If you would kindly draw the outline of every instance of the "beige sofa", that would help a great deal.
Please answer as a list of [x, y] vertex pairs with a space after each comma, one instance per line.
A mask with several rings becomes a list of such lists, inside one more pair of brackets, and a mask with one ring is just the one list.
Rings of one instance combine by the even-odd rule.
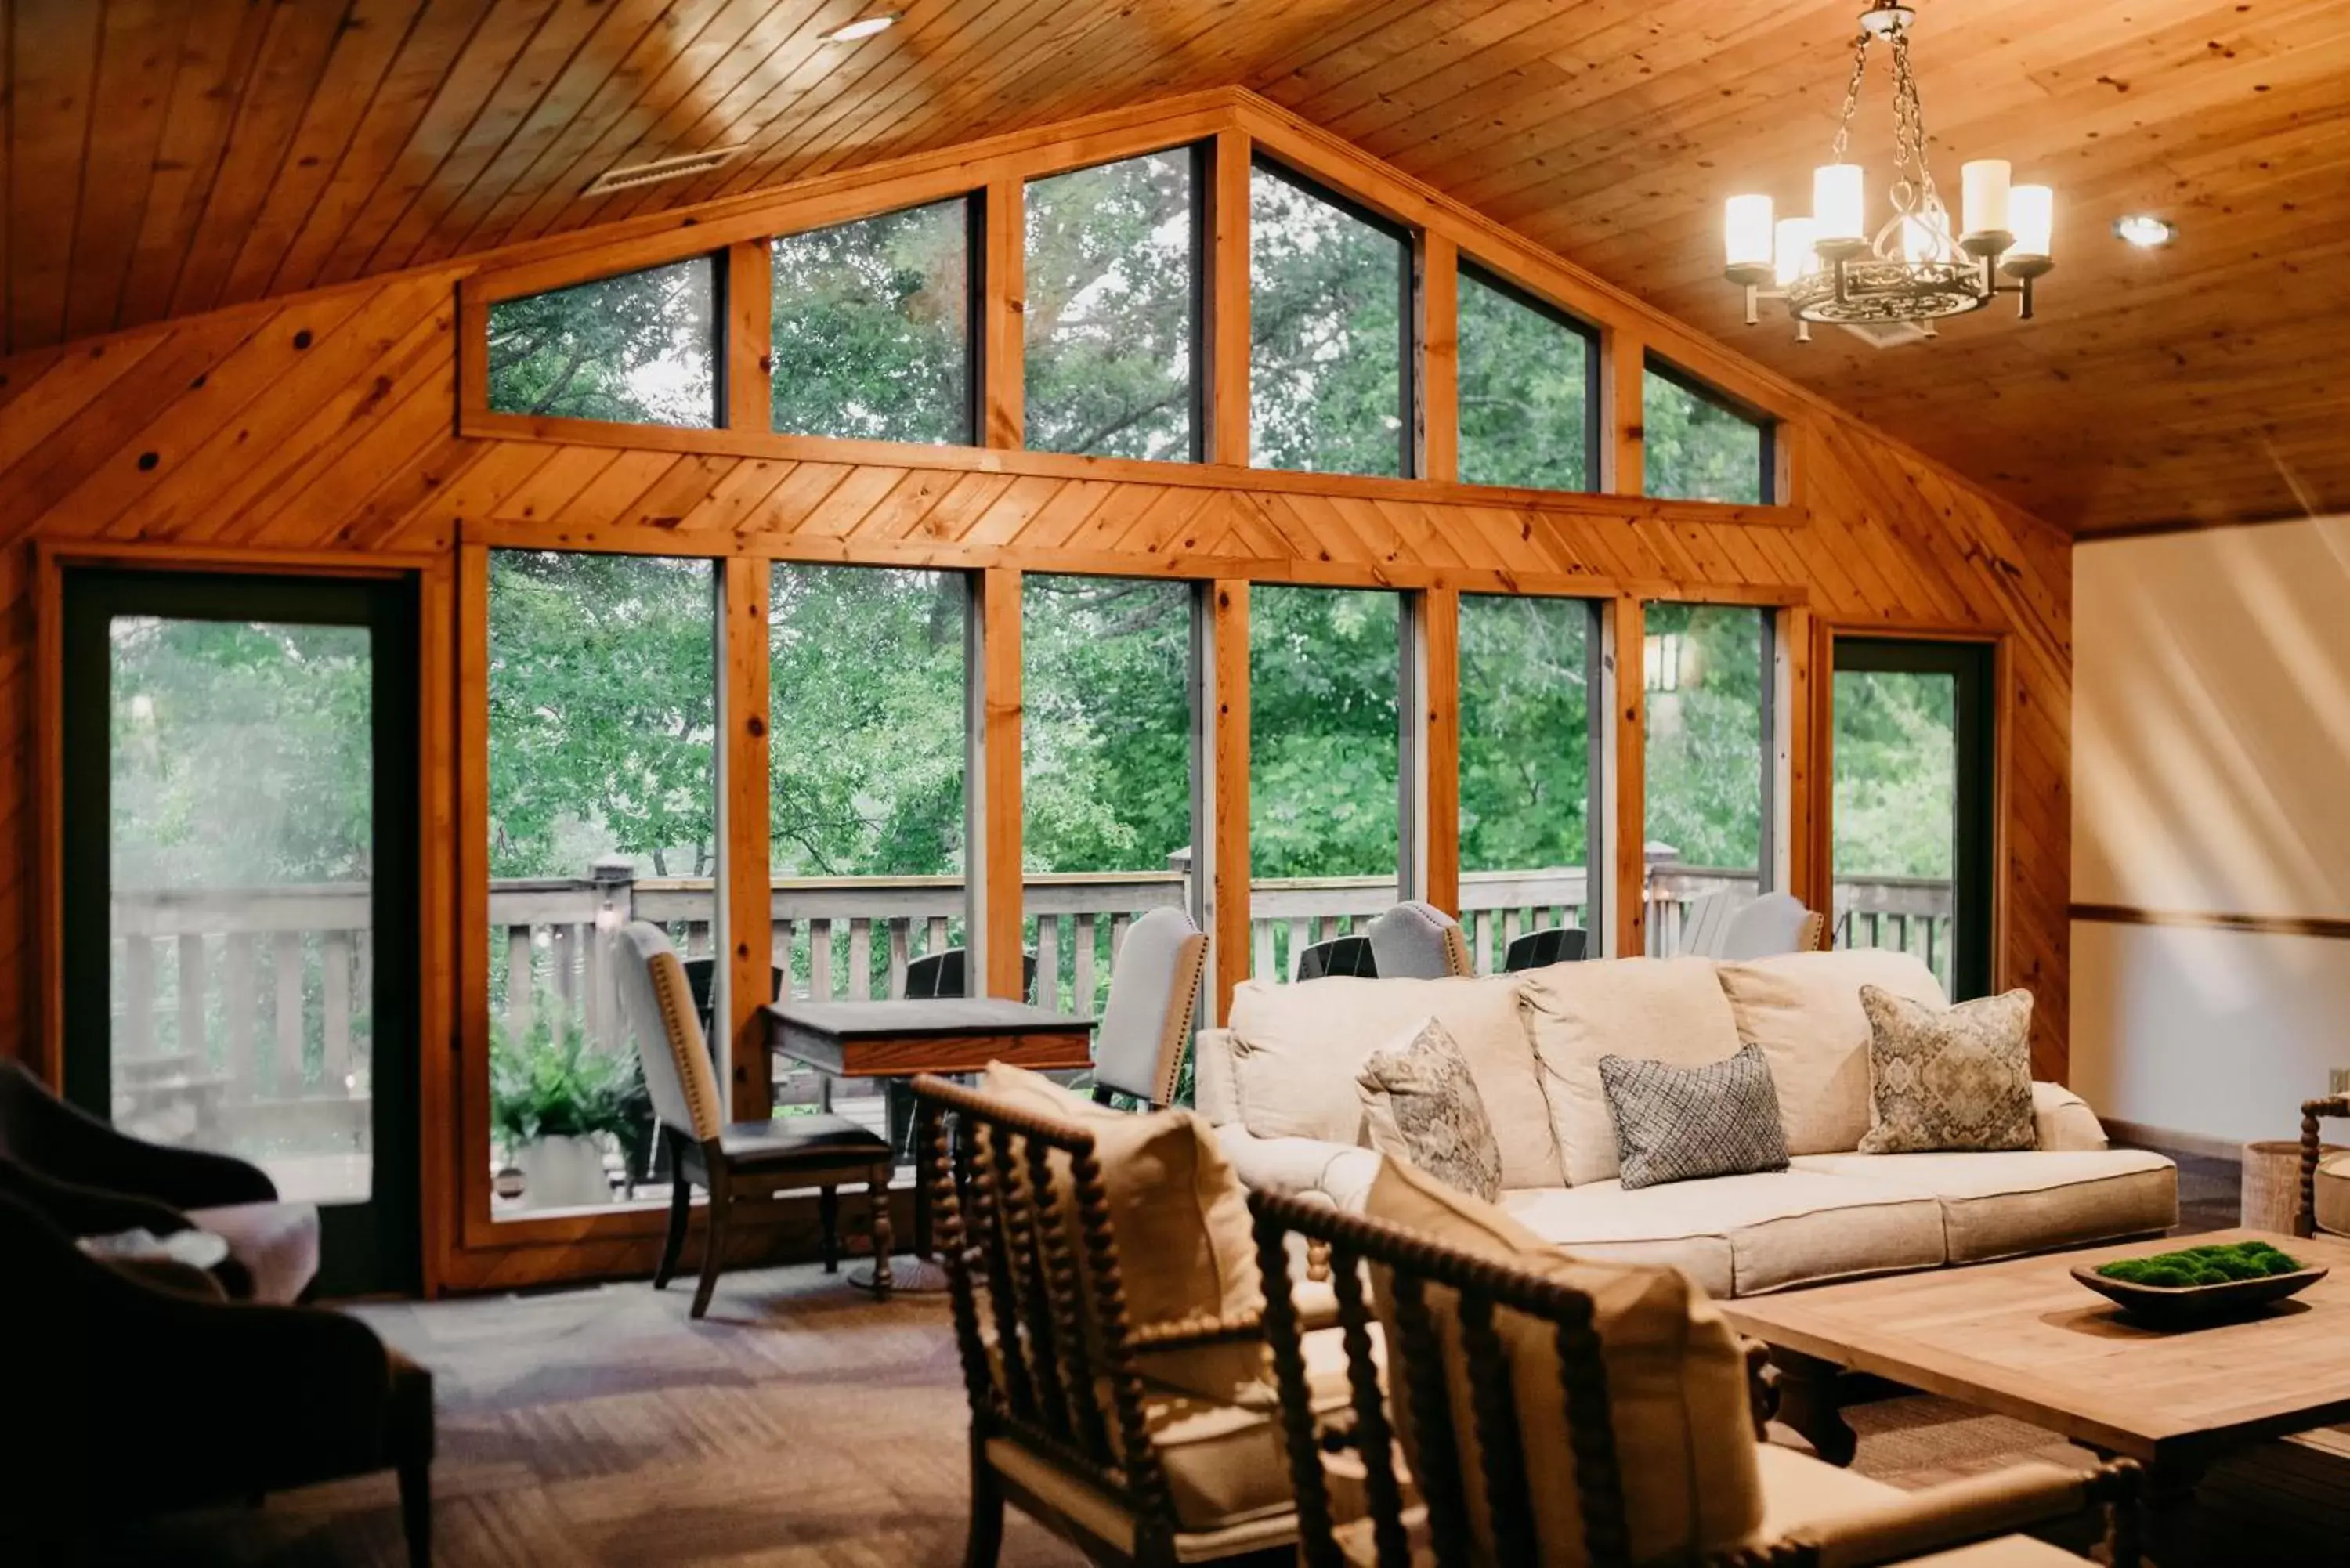
[[[1238, 988], [1229, 1026], [1197, 1038], [1197, 1103], [1244, 1182], [1314, 1193], [1359, 1211], [1381, 1158], [1367, 1147], [1355, 1077], [1364, 1056], [1434, 1016], [1467, 1054], [1503, 1153], [1503, 1209], [1538, 1235], [1595, 1257], [1675, 1265], [1716, 1296], [1746, 1295], [1868, 1274], [1933, 1268], [2164, 1231], [2177, 1222], [2176, 1170], [2167, 1158], [2110, 1147], [2091, 1108], [2060, 1085], [2034, 1084], [2035, 1149], [2017, 1152], [1865, 1155], [1856, 1150], [1869, 1122], [1868, 1028], [1857, 997], [1864, 983], [1941, 1005], [1945, 1000], [1929, 970], [1910, 955], [1860, 950], [1721, 964], [1700, 959], [1580, 961], [1499, 977], [1391, 981], [1336, 978], [1285, 987], [1252, 981]], [[1616, 1148], [1596, 1063], [1606, 1053], [1697, 1064], [1731, 1055], [1745, 1041], [1759, 1044], [1773, 1067], [1793, 1168], [1625, 1190], [1616, 1178]]]

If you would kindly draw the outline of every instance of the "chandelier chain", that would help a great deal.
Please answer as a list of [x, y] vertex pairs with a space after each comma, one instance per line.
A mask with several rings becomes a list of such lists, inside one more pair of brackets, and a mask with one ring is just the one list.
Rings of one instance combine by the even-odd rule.
[[1872, 36], [1864, 30], [1857, 36], [1853, 67], [1841, 109], [1839, 124], [1832, 147], [1831, 162], [1843, 162], [1848, 149], [1851, 130], [1864, 85], [1868, 46]]
[[[1923, 126], [1920, 97], [1911, 70], [1906, 31], [1896, 31], [1891, 39], [1895, 83], [1896, 151], [1895, 203], [1904, 212], [1938, 209], [1941, 202], [1927, 161], [1927, 140]], [[1909, 170], [1916, 171], [1913, 188]]]

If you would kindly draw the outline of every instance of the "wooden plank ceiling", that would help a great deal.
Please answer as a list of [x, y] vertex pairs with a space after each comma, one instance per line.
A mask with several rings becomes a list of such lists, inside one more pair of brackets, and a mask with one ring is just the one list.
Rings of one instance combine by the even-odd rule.
[[[1798, 347], [1783, 322], [1748, 330], [1719, 271], [1720, 199], [1755, 187], [1799, 208], [1832, 130], [1856, 0], [904, 0], [900, 25], [861, 44], [825, 43], [822, 35], [892, 0], [0, 0], [7, 42], [5, 194], [0, 207], [6, 351], [16, 352], [227, 304], [463, 256], [507, 244], [1189, 88], [1243, 84], [1764, 360], [2042, 515], [2078, 530], [2350, 509], [2350, 313], [2336, 266], [2350, 261], [2350, 0], [1924, 0], [1916, 57], [1944, 180], [1966, 156], [2002, 156], [2058, 187], [2058, 263], [2032, 326], [1999, 308], [1950, 325], [1939, 343], [1880, 351], [1835, 331]], [[736, 143], [748, 151], [717, 172], [593, 200], [582, 189], [608, 168]], [[2144, 254], [2111, 237], [2112, 218], [2137, 210], [2174, 219], [2178, 243]], [[1860, 156], [1876, 162], [1887, 89], [1877, 75]]]

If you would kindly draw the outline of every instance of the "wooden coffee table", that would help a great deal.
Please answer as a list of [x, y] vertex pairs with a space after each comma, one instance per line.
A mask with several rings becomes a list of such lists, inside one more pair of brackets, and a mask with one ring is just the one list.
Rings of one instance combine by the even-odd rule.
[[[2157, 1542], [2178, 1540], [2179, 1512], [2212, 1459], [2259, 1442], [2350, 1419], [2350, 1241], [2237, 1230], [1868, 1280], [1721, 1303], [1734, 1326], [1770, 1345], [1782, 1372], [1780, 1417], [1835, 1464], [1849, 1464], [1856, 1438], [1835, 1407], [1838, 1371], [1864, 1372], [2042, 1427], [2104, 1455], [2132, 1458], [2147, 1468]], [[2249, 1319], [2196, 1330], [2164, 1332], [2142, 1326], [2069, 1276], [2074, 1264], [2249, 1239], [2262, 1239], [2333, 1273], [2303, 1293]]]

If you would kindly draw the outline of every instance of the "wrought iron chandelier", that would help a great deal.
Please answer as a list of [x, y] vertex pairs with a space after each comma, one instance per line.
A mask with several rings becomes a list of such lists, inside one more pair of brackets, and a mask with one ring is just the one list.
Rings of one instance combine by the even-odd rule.
[[[1961, 169], [1965, 227], [1958, 233], [1928, 165], [1919, 96], [1910, 66], [1908, 41], [1917, 12], [1893, 0], [1878, 0], [1860, 16], [1852, 71], [1828, 164], [1814, 170], [1812, 214], [1774, 220], [1770, 195], [1731, 196], [1725, 211], [1726, 276], [1745, 291], [1745, 320], [1756, 325], [1762, 299], [1783, 300], [1805, 342], [1813, 321], [1866, 327], [1905, 323], [1919, 326], [1981, 307], [2001, 294], [2017, 295], [2021, 318], [2033, 317], [2033, 281], [2052, 268], [2053, 192], [2047, 185], [2011, 185], [2011, 165], [2003, 160], [1970, 161]], [[1871, 234], [1866, 231], [1862, 167], [1846, 161], [1871, 45], [1881, 37], [1891, 54], [1894, 82], [1894, 161], [1889, 218]]]

